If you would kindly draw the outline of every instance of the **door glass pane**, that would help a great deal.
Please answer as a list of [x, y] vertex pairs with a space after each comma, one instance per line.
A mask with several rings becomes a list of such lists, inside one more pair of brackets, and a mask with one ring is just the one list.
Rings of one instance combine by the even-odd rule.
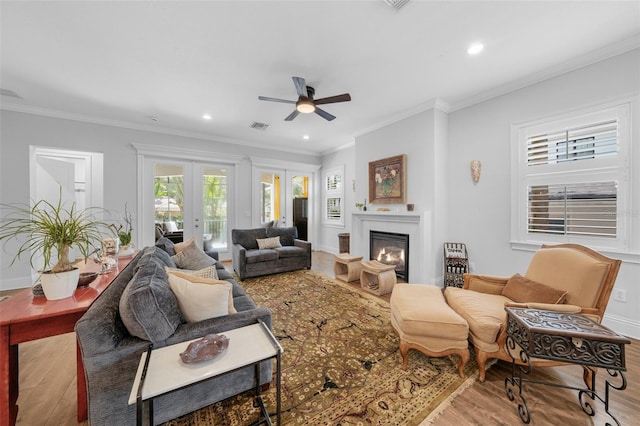
[[179, 242], [183, 240], [183, 231], [184, 222], [183, 217], [184, 195], [184, 171], [183, 166], [179, 165], [161, 164], [154, 164], [155, 213], [155, 224], [163, 230], [168, 238], [175, 242]]
[[280, 177], [277, 173], [261, 172], [260, 179], [260, 215], [261, 223], [262, 223], [280, 219]]
[[208, 242], [211, 247], [220, 250], [226, 250], [227, 246], [227, 170], [222, 168], [206, 167], [203, 172], [203, 240]]

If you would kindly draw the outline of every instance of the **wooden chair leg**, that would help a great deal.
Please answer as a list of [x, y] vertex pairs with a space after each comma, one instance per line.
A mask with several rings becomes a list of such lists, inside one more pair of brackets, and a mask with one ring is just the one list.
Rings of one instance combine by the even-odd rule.
[[409, 347], [406, 342], [405, 342], [401, 340], [400, 343], [399, 347], [402, 358], [402, 370], [406, 370], [408, 365], [408, 353]]
[[461, 359], [458, 365], [458, 372], [460, 377], [464, 377], [464, 368], [467, 362], [469, 361], [470, 357], [470, 353], [469, 349], [463, 349], [465, 350], [461, 350], [459, 354]]
[[487, 359], [486, 352], [480, 350], [476, 347], [475, 346], [476, 355], [476, 359], [478, 366], [479, 370], [479, 374], [478, 378], [479, 382], [484, 382], [486, 373], [486, 363]]

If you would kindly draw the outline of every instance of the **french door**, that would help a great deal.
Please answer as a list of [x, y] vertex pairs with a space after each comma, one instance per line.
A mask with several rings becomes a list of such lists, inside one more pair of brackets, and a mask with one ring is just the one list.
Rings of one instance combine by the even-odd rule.
[[147, 176], [146, 181], [152, 180], [153, 185], [146, 185], [144, 197], [145, 234], [148, 241], [152, 232], [155, 236], [155, 229], [159, 228], [174, 241], [186, 240], [194, 236], [198, 246], [202, 247], [204, 240], [210, 240], [210, 244], [220, 252], [228, 252], [228, 220], [230, 216], [229, 191], [232, 185], [233, 165], [206, 163], [195, 161], [174, 161], [164, 158], [145, 158]]
[[260, 167], [255, 167], [254, 172], [254, 192], [255, 196], [254, 211], [254, 227], [272, 221], [276, 222], [277, 226], [284, 227], [296, 226], [298, 230], [298, 237], [307, 241], [310, 233], [309, 219], [311, 211], [309, 204], [313, 173], [308, 172]]

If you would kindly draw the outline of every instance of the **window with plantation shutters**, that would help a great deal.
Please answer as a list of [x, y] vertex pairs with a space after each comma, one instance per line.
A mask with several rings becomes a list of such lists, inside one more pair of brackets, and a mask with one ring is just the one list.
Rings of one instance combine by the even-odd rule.
[[324, 186], [323, 190], [325, 211], [324, 210], [323, 220], [324, 224], [344, 226], [344, 208], [343, 204], [344, 196], [344, 189], [343, 185], [344, 173], [344, 167], [341, 167], [325, 171], [323, 178]]
[[556, 243], [572, 242], [606, 248], [626, 249], [628, 242], [628, 219], [623, 213], [627, 210], [630, 194], [628, 178], [629, 169], [628, 150], [630, 135], [629, 115], [630, 111], [629, 103], [615, 106], [588, 111], [513, 127], [514, 148], [512, 154], [514, 165], [513, 179], [517, 184], [513, 185], [512, 222], [512, 241], [523, 243]]

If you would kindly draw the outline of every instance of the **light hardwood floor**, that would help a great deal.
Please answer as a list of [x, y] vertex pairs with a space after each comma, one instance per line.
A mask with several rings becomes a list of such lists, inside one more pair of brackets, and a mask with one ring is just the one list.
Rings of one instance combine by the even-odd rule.
[[[18, 425], [76, 425], [75, 333], [71, 333], [19, 345], [20, 387]], [[510, 402], [505, 395], [504, 380], [510, 373], [510, 364], [499, 362], [487, 370], [487, 377], [484, 383], [477, 382], [459, 395], [452, 402], [432, 424], [439, 426], [486, 425], [521, 425], [515, 403]], [[568, 426], [599, 425], [611, 420], [605, 415], [602, 404], [595, 401], [596, 415], [591, 418], [581, 411], [576, 392], [571, 390], [539, 385], [525, 385], [525, 393], [532, 416], [531, 425], [564, 425]], [[640, 412], [640, 341], [632, 339], [632, 344], [627, 346], [626, 356], [628, 388], [622, 392], [611, 392], [610, 409], [623, 425], [636, 425]], [[574, 366], [541, 369], [535, 370], [532, 377], [541, 380], [553, 380], [567, 385], [582, 386], [582, 369]], [[322, 252], [313, 252], [313, 269], [333, 277], [333, 255]], [[604, 394], [602, 379], [598, 380], [598, 391]], [[360, 291], [359, 283], [351, 284], [355, 290]], [[388, 301], [389, 295], [379, 297]], [[598, 376], [606, 375], [602, 370]]]

